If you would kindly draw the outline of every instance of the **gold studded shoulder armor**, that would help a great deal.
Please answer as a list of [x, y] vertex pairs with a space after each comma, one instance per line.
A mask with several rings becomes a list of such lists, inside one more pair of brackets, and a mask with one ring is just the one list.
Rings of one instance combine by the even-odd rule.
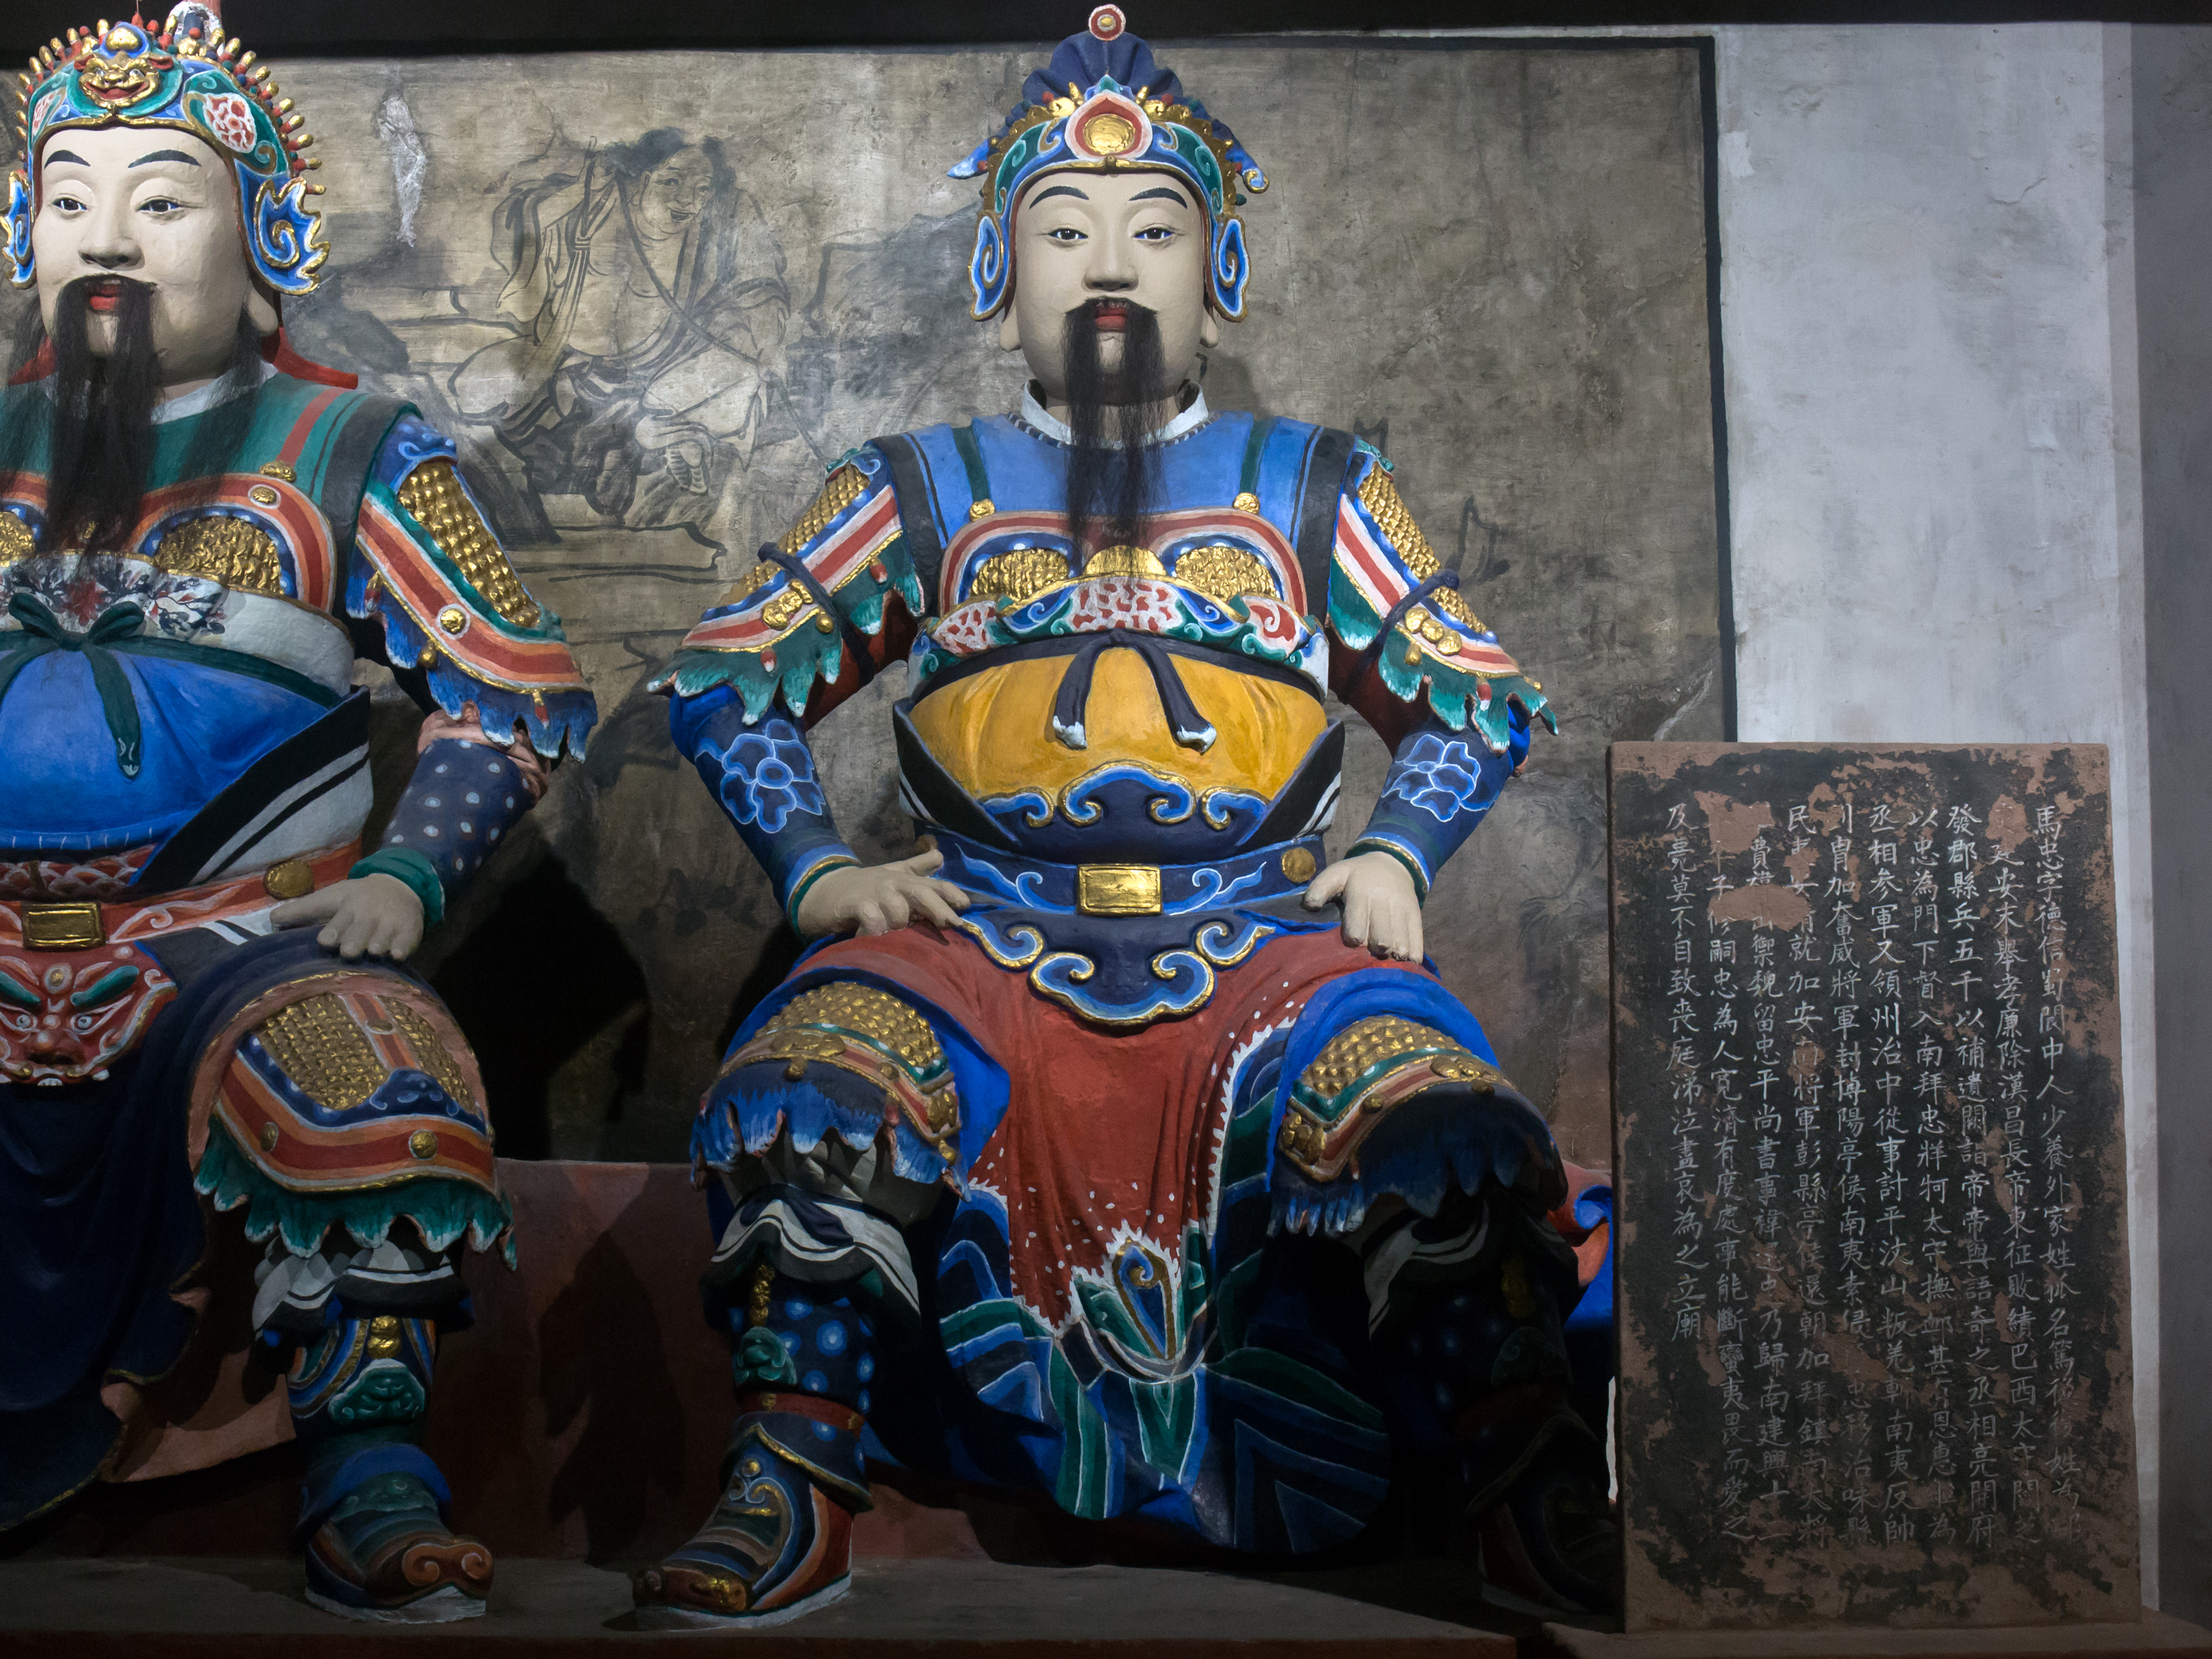
[[1364, 444], [1357, 448], [1338, 507], [1327, 599], [1327, 626], [1337, 646], [1356, 655], [1347, 700], [1395, 745], [1425, 711], [1455, 732], [1474, 728], [1492, 752], [1504, 752], [1512, 744], [1515, 720], [1540, 719], [1557, 731], [1540, 683], [1528, 676], [1452, 586], [1442, 562], [1401, 499], [1389, 461]]
[[1298, 1078], [1277, 1142], [1282, 1156], [1310, 1181], [1326, 1183], [1340, 1176], [1388, 1114], [1402, 1102], [1443, 1082], [1465, 1085], [1479, 1095], [1504, 1096], [1527, 1106], [1500, 1071], [1440, 1030], [1395, 1015], [1380, 1015], [1359, 1020], [1334, 1036]]
[[886, 1124], [902, 1119], [951, 1165], [960, 1120], [957, 1095], [945, 1049], [927, 1022], [910, 1004], [872, 985], [839, 981], [805, 991], [781, 1007], [724, 1066], [722, 1076], [764, 1062], [782, 1062], [784, 1079], [799, 1082], [816, 1064], [828, 1066], [863, 1079], [883, 1091]]
[[[1391, 471], [1380, 464], [1370, 466], [1358, 489], [1358, 498], [1389, 538], [1407, 570], [1417, 582], [1427, 580], [1443, 567], [1397, 492]], [[1482, 623], [1455, 589], [1441, 586], [1432, 591], [1427, 602], [1474, 632], [1483, 632]]]
[[564, 637], [558, 617], [526, 589], [456, 469], [450, 443], [404, 408], [386, 434], [361, 501], [339, 602], [348, 617], [379, 623], [382, 657], [395, 668], [421, 670], [418, 694], [453, 720], [475, 719], [496, 742], [521, 731], [541, 757], [580, 752], [598, 715], [596, 703]]
[[416, 467], [403, 481], [395, 494], [400, 507], [501, 619], [518, 627], [536, 629], [543, 620], [543, 611], [524, 586], [448, 459], [432, 459]]
[[428, 988], [386, 971], [319, 973], [266, 991], [235, 1016], [209, 1051], [228, 1060], [204, 1066], [193, 1091], [192, 1122], [222, 1133], [262, 1179], [289, 1193], [326, 1195], [444, 1176], [496, 1194], [491, 1132], [477, 1064], [450, 1016]]
[[836, 517], [866, 492], [869, 479], [858, 465], [848, 462], [836, 468], [828, 477], [816, 498], [789, 531], [778, 542], [779, 550], [786, 555], [796, 554], [814, 540]]

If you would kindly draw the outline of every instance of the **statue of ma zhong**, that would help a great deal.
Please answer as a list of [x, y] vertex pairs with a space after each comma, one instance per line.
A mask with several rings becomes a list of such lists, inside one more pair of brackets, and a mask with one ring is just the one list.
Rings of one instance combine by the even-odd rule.
[[[9, 178], [5, 247], [15, 285], [35, 288], [43, 337], [0, 402], [0, 1530], [46, 1512], [124, 1462], [148, 1387], [176, 1366], [196, 1326], [191, 1283], [207, 1253], [203, 1197], [264, 1244], [252, 1321], [280, 1360], [306, 1473], [299, 1531], [312, 1601], [352, 1618], [441, 1620], [483, 1612], [493, 1569], [488, 1551], [447, 1528], [447, 1486], [418, 1441], [441, 1334], [467, 1322], [459, 1252], [512, 1249], [477, 1066], [447, 1010], [403, 958], [537, 799], [565, 744], [580, 748], [596, 714], [554, 617], [523, 588], [454, 467], [455, 447], [404, 405], [296, 356], [279, 327], [282, 301], [311, 292], [325, 257], [301, 120], [206, 5], [185, 3], [161, 25], [103, 22], [41, 52], [24, 80], [23, 168]], [[356, 656], [387, 664], [426, 712], [415, 767], [382, 845], [364, 858], [359, 839], [370, 806], [368, 694], [352, 684]]]
[[[696, 1121], [693, 1145], [715, 1228], [708, 1304], [730, 1337], [739, 1396], [722, 1501], [694, 1540], [633, 1580], [648, 1623], [775, 1622], [842, 1595], [868, 1457], [887, 1450], [959, 1478], [1042, 1490], [1077, 1516], [1142, 1516], [1214, 1545], [1274, 1557], [1328, 1549], [1359, 1535], [1405, 1470], [1446, 1468], [1492, 1580], [1566, 1608], [1607, 1606], [1617, 1567], [1601, 1445], [1569, 1405], [1562, 1318], [1578, 1294], [1575, 1260], [1547, 1218], [1568, 1187], [1546, 1121], [1500, 1073], [1478, 1022], [1423, 964], [1423, 896], [1522, 763], [1546, 700], [1462, 600], [1401, 501], [1388, 459], [1355, 437], [1291, 419], [1212, 410], [1194, 381], [1200, 352], [1244, 310], [1249, 263], [1237, 209], [1266, 183], [1258, 166], [1107, 5], [1028, 82], [1004, 126], [951, 171], [982, 181], [972, 307], [1033, 377], [1014, 413], [875, 439], [843, 457], [798, 524], [696, 626], [664, 674], [674, 732], [814, 948], [745, 1021]], [[830, 821], [805, 730], [901, 656], [910, 689], [893, 711], [902, 797], [934, 850], [876, 868], [860, 865]], [[1323, 702], [1332, 690], [1382, 734], [1395, 753], [1375, 813], [1343, 860], [1324, 863], [1346, 738]]]

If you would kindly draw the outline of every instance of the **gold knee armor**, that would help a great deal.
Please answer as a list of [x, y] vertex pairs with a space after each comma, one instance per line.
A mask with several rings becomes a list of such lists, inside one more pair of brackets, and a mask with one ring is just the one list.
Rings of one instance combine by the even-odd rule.
[[1441, 1081], [1470, 1085], [1482, 1093], [1512, 1088], [1501, 1073], [1443, 1032], [1397, 1015], [1379, 1015], [1358, 1021], [1334, 1036], [1299, 1077], [1278, 1140], [1280, 1152], [1299, 1172], [1316, 1182], [1331, 1182], [1344, 1171], [1366, 1139], [1396, 1104]]

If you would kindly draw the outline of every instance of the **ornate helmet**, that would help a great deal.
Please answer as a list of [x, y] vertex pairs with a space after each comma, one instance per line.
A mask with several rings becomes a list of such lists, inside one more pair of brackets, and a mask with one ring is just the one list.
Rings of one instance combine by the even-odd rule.
[[38, 159], [46, 137], [63, 129], [118, 125], [172, 127], [188, 132], [231, 161], [239, 193], [246, 250], [258, 276], [280, 296], [312, 292], [328, 251], [321, 245], [319, 217], [307, 199], [323, 191], [304, 176], [320, 163], [302, 153], [313, 142], [264, 66], [222, 29], [213, 8], [199, 0], [184, 0], [157, 32], [141, 19], [70, 32], [40, 52], [21, 80], [18, 135], [25, 166], [9, 174], [4, 225], [11, 279], [20, 288], [35, 278], [30, 228], [38, 206]]
[[1241, 318], [1249, 268], [1241, 223], [1232, 210], [1247, 201], [1239, 186], [1256, 193], [1266, 189], [1266, 177], [1226, 126], [1183, 92], [1174, 73], [1157, 66], [1147, 42], [1129, 33], [1122, 9], [1108, 3], [1091, 12], [1087, 32], [1066, 38], [1047, 67], [1027, 76], [1021, 98], [997, 133], [949, 171], [954, 178], [983, 178], [982, 204], [969, 273], [975, 295], [974, 317], [987, 319], [1006, 307], [1011, 289], [1013, 211], [1023, 186], [1042, 173], [1066, 171], [1103, 172], [1132, 169], [1174, 172], [1196, 187], [1210, 214], [1207, 300], [1222, 316]]

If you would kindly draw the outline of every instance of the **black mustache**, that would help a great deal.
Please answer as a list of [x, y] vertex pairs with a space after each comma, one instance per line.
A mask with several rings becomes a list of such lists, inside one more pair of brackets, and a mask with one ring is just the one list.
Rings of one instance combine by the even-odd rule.
[[1157, 325], [1157, 313], [1133, 301], [1118, 296], [1097, 296], [1073, 308], [1069, 314], [1070, 318], [1094, 324], [1110, 311], [1127, 315], [1133, 321], [1139, 317]]
[[67, 284], [58, 297], [58, 307], [73, 304], [88, 308], [90, 296], [97, 290], [112, 289], [124, 297], [123, 304], [150, 303], [155, 289], [153, 285], [132, 277], [111, 273], [81, 276]]

